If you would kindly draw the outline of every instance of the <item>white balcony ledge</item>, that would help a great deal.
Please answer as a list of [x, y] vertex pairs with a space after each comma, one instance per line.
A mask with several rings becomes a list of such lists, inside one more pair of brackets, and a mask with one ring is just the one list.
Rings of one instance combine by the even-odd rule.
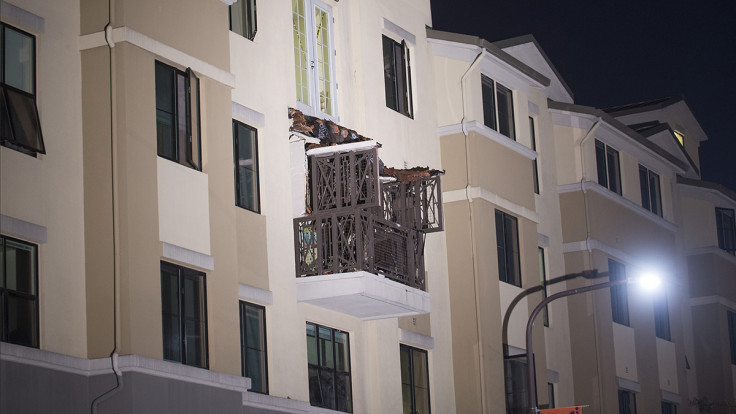
[[430, 313], [430, 297], [429, 293], [413, 288], [391, 280], [383, 276], [363, 271], [354, 272], [316, 276], [301, 277], [296, 279], [297, 287], [297, 300], [350, 315], [364, 320], [383, 319], [404, 316], [410, 316]]

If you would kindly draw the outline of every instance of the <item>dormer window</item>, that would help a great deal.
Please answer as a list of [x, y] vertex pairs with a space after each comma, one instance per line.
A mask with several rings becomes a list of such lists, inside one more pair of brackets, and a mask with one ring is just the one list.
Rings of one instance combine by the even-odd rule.
[[673, 133], [675, 137], [681, 146], [684, 146], [684, 134], [676, 130], [673, 130]]

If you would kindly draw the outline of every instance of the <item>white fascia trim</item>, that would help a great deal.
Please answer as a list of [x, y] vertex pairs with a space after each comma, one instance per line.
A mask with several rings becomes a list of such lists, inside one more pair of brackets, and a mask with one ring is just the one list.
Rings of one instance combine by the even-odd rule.
[[0, 17], [6, 22], [21, 29], [38, 35], [45, 32], [45, 19], [37, 15], [5, 1], [0, 0]]
[[713, 295], [709, 296], [705, 296], [692, 298], [689, 299], [689, 305], [692, 307], [702, 306], [706, 305], [719, 304], [732, 310], [736, 311], [736, 302], [727, 299], [721, 296]]
[[[245, 392], [252, 386], [249, 378], [220, 373], [176, 363], [143, 357], [136, 355], [125, 355], [119, 357], [118, 364], [122, 372], [134, 372], [186, 382], [193, 383], [240, 392]], [[90, 359], [80, 358], [37, 349], [6, 343], [0, 343], [0, 360], [39, 367], [88, 377], [96, 375], [113, 374], [110, 358]]]
[[621, 388], [638, 393], [642, 392], [641, 391], [641, 384], [637, 382], [623, 378], [617, 376], [619, 388]]
[[427, 350], [432, 350], [434, 347], [434, 337], [428, 336], [407, 330], [403, 329], [399, 329], [399, 339], [400, 343], [411, 346]]
[[367, 141], [361, 141], [352, 143], [344, 144], [333, 145], [324, 147], [315, 148], [307, 151], [306, 155], [310, 156], [315, 155], [323, 155], [346, 152], [352, 151], [356, 151], [373, 148], [377, 146], [377, 141], [371, 140]]
[[232, 102], [232, 114], [233, 118], [250, 126], [257, 128], [263, 128], [266, 126], [265, 115], [261, 113], [236, 102]]
[[305, 413], [310, 412], [311, 405], [308, 401], [304, 401], [280, 397], [252, 392], [243, 393], [243, 398], [242, 402], [244, 406], [266, 409], [269, 412], [300, 413]]
[[196, 267], [212, 271], [214, 270], [214, 258], [212, 256], [188, 249], [165, 242], [162, 241], [163, 248], [162, 255], [163, 258], [177, 261]]
[[539, 246], [544, 247], [549, 247], [550, 243], [550, 241], [549, 236], [543, 235], [545, 234], [538, 233], [538, 242]]
[[46, 227], [8, 216], [0, 214], [0, 233], [10, 236], [14, 236], [34, 243], [42, 244], [47, 242], [47, 231]]
[[384, 29], [393, 34], [404, 40], [408, 43], [412, 45], [416, 45], [416, 37], [412, 34], [398, 25], [392, 22], [385, 18], [383, 20], [383, 25]]
[[554, 383], [559, 383], [559, 374], [558, 372], [548, 368], [547, 371], [547, 377], [549, 382]]
[[[501, 145], [510, 149], [531, 160], [535, 160], [538, 156], [537, 152], [530, 149], [516, 141], [486, 126], [482, 123], [476, 120], [468, 121], [465, 124], [467, 130], [476, 132], [485, 137]], [[450, 125], [442, 126], [438, 128], [438, 133], [440, 137], [449, 135], [453, 135], [458, 133], [462, 133], [462, 124], [454, 124]]]
[[[227, 86], [235, 88], [235, 75], [225, 70], [218, 68], [207, 62], [194, 57], [131, 29], [124, 26], [112, 30], [113, 48], [115, 43], [122, 42], [127, 42], [131, 44], [184, 67], [187, 67], [200, 74]], [[107, 45], [104, 32], [97, 32], [79, 37], [79, 51]]]
[[687, 250], [685, 253], [686, 256], [690, 256], [706, 254], [712, 254], [717, 256], [724, 260], [736, 265], [736, 256], [731, 255], [727, 253], [723, 250], [716, 246], [709, 246]]
[[[679, 226], [647, 210], [622, 196], [615, 193], [602, 186], [596, 182], [592, 181], [584, 181], [582, 188], [583, 191], [592, 191], [606, 198], [611, 201], [616, 203], [634, 213], [660, 226], [673, 233], [679, 231]], [[558, 185], [558, 194], [562, 194], [581, 191], [581, 184], [578, 183]]]
[[229, 6], [233, 5], [237, 0], [221, 0], [223, 3]]
[[678, 405], [682, 403], [682, 399], [680, 395], [668, 391], [662, 390], [661, 389], [661, 394], [662, 400], [674, 403]]
[[623, 261], [630, 264], [636, 263], [636, 259], [632, 255], [614, 247], [595, 239], [591, 239], [587, 244], [585, 240], [582, 241], [563, 243], [563, 253], [571, 253], [575, 252], [588, 251], [588, 245], [591, 250], [598, 250], [609, 256]]
[[[525, 207], [512, 202], [498, 195], [480, 187], [471, 187], [470, 192], [470, 198], [475, 199], [480, 198], [489, 202], [501, 208], [510, 212], [515, 216], [519, 216], [538, 224], [539, 222], [539, 217], [538, 213]], [[442, 198], [443, 204], [447, 204], [458, 201], [467, 200], [467, 194], [465, 189], [442, 192]]]
[[714, 189], [695, 186], [683, 183], [677, 183], [681, 189], [681, 195], [710, 202], [717, 207], [721, 207], [736, 208], [736, 200], [734, 200], [719, 191]]
[[238, 286], [238, 291], [239, 299], [246, 301], [251, 302], [262, 305], [273, 305], [273, 292], [271, 291], [240, 283]]

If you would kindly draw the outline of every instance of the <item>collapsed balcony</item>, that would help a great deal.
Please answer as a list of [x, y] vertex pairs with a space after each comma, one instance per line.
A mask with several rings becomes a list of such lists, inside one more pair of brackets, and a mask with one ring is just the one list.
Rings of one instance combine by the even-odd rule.
[[292, 131], [318, 140], [307, 140], [301, 162], [306, 181], [304, 189], [304, 216], [294, 218], [295, 265], [297, 280], [297, 299], [301, 301], [336, 310], [365, 319], [372, 319], [429, 313], [429, 300], [424, 265], [425, 234], [442, 230], [441, 179], [442, 171], [418, 168], [403, 170], [384, 168], [378, 156], [377, 143], [331, 122], [306, 116], [292, 109], [289, 116], [294, 120]]

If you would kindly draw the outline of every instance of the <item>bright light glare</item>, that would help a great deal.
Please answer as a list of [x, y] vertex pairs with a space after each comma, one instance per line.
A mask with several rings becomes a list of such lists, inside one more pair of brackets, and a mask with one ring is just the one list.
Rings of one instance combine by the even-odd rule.
[[645, 273], [636, 279], [636, 283], [640, 285], [644, 290], [649, 291], [654, 291], [658, 289], [662, 282], [660, 276], [655, 273], [647, 272], [649, 273]]

